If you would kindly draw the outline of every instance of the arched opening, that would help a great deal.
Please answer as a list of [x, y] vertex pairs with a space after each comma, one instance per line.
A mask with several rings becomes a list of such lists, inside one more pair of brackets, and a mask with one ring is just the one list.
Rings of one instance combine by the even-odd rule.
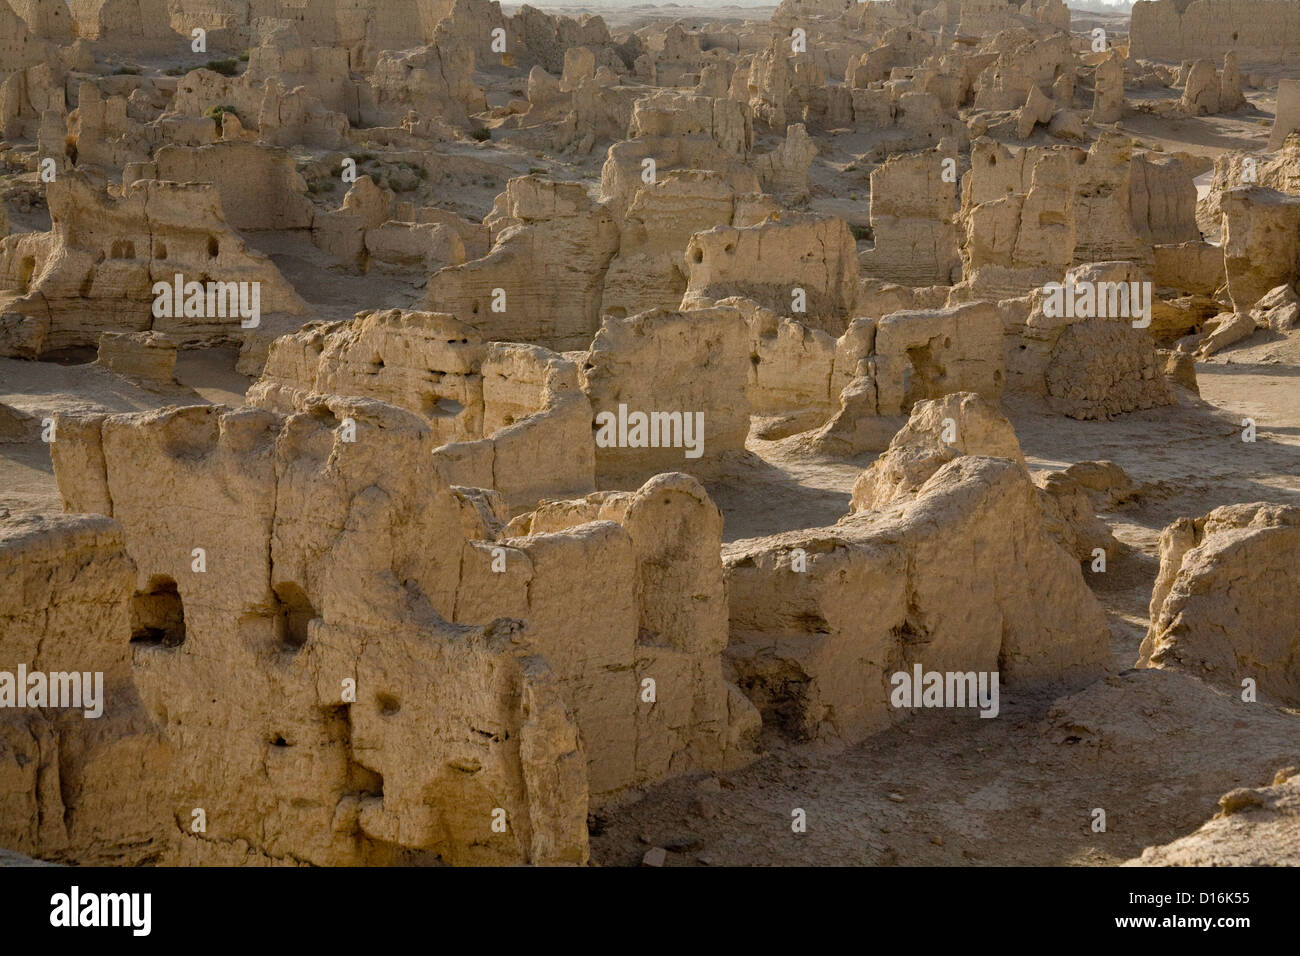
[[284, 582], [274, 587], [275, 594], [280, 603], [276, 629], [277, 637], [283, 649], [295, 653], [306, 644], [309, 634], [309, 623], [318, 616], [302, 588], [291, 582]]
[[34, 257], [29, 256], [23, 258], [20, 266], [18, 288], [19, 294], [25, 294], [29, 291], [31, 279], [35, 271], [36, 261]]
[[131, 643], [148, 646], [174, 648], [184, 643], [186, 636], [183, 604], [175, 581], [167, 575], [156, 575], [150, 579], [144, 591], [136, 592], [132, 597], [130, 610], [131, 620]]
[[421, 400], [422, 412], [426, 418], [455, 418], [463, 413], [465, 406], [454, 399], [447, 397], [441, 397], [430, 394], [426, 394]]

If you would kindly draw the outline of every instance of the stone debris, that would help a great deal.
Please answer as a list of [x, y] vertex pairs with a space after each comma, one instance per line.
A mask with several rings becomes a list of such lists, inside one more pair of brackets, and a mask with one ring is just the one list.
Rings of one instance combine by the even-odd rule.
[[1126, 866], [1300, 866], [1300, 844], [1297, 840], [1296, 818], [1300, 815], [1300, 771], [1292, 767], [1280, 771], [1270, 786], [1235, 789], [1220, 798], [1220, 811], [1196, 832], [1165, 845], [1145, 848], [1139, 857], [1126, 862]]

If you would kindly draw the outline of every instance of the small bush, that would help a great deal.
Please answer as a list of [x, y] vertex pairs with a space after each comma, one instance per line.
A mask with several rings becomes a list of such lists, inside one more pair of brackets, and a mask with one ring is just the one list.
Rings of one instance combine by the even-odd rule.
[[871, 240], [874, 234], [870, 226], [864, 225], [853, 225], [849, 227], [851, 232], [856, 241]]
[[480, 127], [474, 129], [471, 133], [472, 138], [480, 142], [486, 141], [491, 139], [491, 131], [485, 127]]
[[249, 61], [251, 52], [250, 50], [246, 50], [239, 54], [238, 58], [240, 62], [246, 63]]
[[171, 67], [164, 71], [165, 75], [170, 76], [181, 76], [188, 72], [186, 68], [177, 66], [178, 67]]
[[234, 58], [226, 58], [218, 60], [211, 60], [207, 62], [206, 67], [211, 70], [225, 76], [234, 76], [238, 73], [239, 65], [239, 61]]
[[122, 66], [114, 70], [113, 75], [140, 75], [142, 71], [140, 67], [136, 66]]
[[225, 105], [214, 105], [204, 112], [204, 116], [215, 120], [219, 134], [223, 131], [223, 118], [225, 114], [231, 114], [237, 117], [237, 112], [233, 106]]

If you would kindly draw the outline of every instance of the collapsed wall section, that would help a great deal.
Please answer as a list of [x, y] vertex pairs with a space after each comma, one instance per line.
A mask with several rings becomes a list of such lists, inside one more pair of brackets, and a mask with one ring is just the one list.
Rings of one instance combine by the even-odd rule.
[[1150, 603], [1150, 627], [1140, 647], [1138, 665], [1185, 670], [1235, 693], [1242, 693], [1248, 679], [1260, 691], [1290, 706], [1300, 705], [1300, 586], [1300, 508], [1260, 503], [1225, 505], [1198, 519], [1181, 518], [1165, 529], [1160, 538], [1160, 567]]
[[997, 672], [1012, 687], [1043, 681], [1082, 680], [1096, 675], [1109, 655], [1109, 636], [1103, 612], [1083, 580], [1077, 562], [1043, 531], [1039, 494], [1019, 463], [964, 455], [938, 469], [915, 494], [880, 511], [859, 512], [828, 528], [804, 530], [731, 545], [725, 557], [732, 632], [727, 657], [740, 687], [771, 722], [795, 738], [849, 744], [883, 729], [905, 712], [891, 705], [891, 675], [919, 665], [928, 672]]

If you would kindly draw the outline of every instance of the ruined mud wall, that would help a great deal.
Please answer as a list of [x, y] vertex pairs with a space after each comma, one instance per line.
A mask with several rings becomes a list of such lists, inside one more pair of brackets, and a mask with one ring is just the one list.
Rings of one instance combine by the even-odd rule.
[[250, 249], [226, 223], [217, 191], [212, 186], [140, 180], [128, 186], [119, 198], [102, 192], [81, 175], [65, 174], [47, 188], [53, 227], [48, 233], [27, 232], [0, 240], [0, 311], [8, 314], [0, 332], [1, 354], [34, 357], [49, 350], [97, 343], [101, 332], [157, 330], [195, 341], [237, 340], [244, 317], [231, 307], [221, 316], [205, 305], [186, 311], [182, 297], [165, 318], [155, 316], [156, 283], [195, 282], [207, 284], [212, 277], [240, 286], [249, 304], [255, 289], [261, 314], [305, 314], [306, 305], [268, 257]]
[[914, 667], [943, 672], [998, 671], [1008, 683], [1089, 679], [1108, 658], [1108, 633], [1103, 612], [1083, 580], [1077, 562], [1044, 532], [1038, 493], [1020, 464], [1002, 459], [962, 456], [939, 469], [914, 495], [881, 511], [857, 512], [833, 527], [786, 533], [729, 547], [726, 559], [732, 634], [727, 656], [739, 683], [768, 719], [795, 738], [850, 743], [883, 729], [902, 714], [890, 701], [890, 676]]
[[[53, 451], [60, 487], [70, 509], [111, 511], [135, 565], [130, 626], [114, 630], [117, 646], [130, 647], [134, 681], [146, 712], [177, 751], [169, 773], [155, 777], [175, 817], [171, 860], [180, 862], [418, 862], [422, 853], [456, 862], [579, 861], [585, 857], [586, 772], [576, 729], [553, 691], [552, 676], [512, 625], [455, 627], [433, 609], [452, 606], [459, 558], [460, 506], [433, 469], [430, 433], [408, 414], [380, 403], [352, 400], [285, 419], [268, 411], [196, 407], [130, 417], [65, 419]], [[344, 442], [336, 412], [356, 423], [357, 441]], [[511, 825], [493, 840], [492, 811], [502, 808]], [[191, 809], [205, 810], [206, 830], [191, 828]]]
[[[1138, 665], [1184, 670], [1238, 693], [1247, 685], [1292, 707], [1300, 703], [1300, 636], [1296, 628], [1300, 590], [1296, 585], [1300, 540], [1300, 508], [1254, 503], [1221, 507], [1198, 519], [1181, 518], [1165, 529], [1160, 538], [1160, 568], [1151, 599], [1149, 629], [1140, 649]], [[1250, 594], [1250, 600], [1235, 598], [1233, 594]]]
[[1235, 50], [1243, 64], [1275, 64], [1293, 58], [1300, 31], [1300, 7], [1287, 0], [1139, 0], [1132, 6], [1129, 58], [1163, 60], [1175, 63], [1204, 58], [1221, 61], [1229, 50]]
[[[585, 808], [619, 797], [627, 788], [691, 769], [733, 767], [748, 758], [758, 714], [724, 679], [720, 654], [727, 634], [720, 553], [721, 516], [701, 487], [687, 476], [661, 476], [629, 500], [614, 520], [594, 520], [550, 533], [500, 538], [500, 511], [474, 492], [453, 490], [441, 478], [430, 427], [410, 413], [374, 400], [321, 397], [288, 417], [257, 408], [194, 407], [139, 415], [61, 417], [53, 450], [57, 477], [68, 510], [111, 514], [131, 584], [113, 596], [121, 617], [99, 631], [130, 650], [131, 679], [153, 728], [178, 750], [157, 784], [176, 819], [165, 831], [165, 859], [196, 862], [410, 863], [436, 855], [452, 862], [579, 862], [585, 858]], [[188, 830], [189, 806], [207, 809], [207, 830]], [[492, 825], [498, 811], [510, 824], [502, 831]], [[230, 685], [229, 693], [214, 699], [208, 689]]]

